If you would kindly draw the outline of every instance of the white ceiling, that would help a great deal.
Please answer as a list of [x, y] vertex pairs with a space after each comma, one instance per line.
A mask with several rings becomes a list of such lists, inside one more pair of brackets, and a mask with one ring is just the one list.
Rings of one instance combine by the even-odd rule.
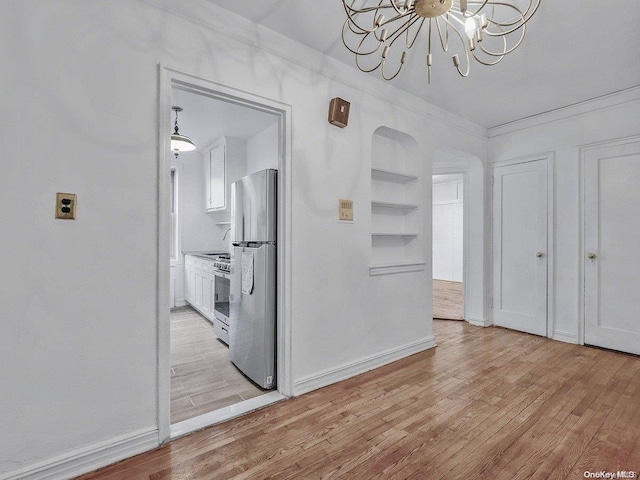
[[[607, 2], [600, 0], [542, 0], [540, 8], [528, 25], [527, 34], [523, 44], [496, 66], [487, 67], [474, 63], [469, 77], [461, 78], [452, 65], [449, 55], [435, 50], [432, 85], [426, 83], [425, 50], [413, 52], [421, 46], [415, 46], [404, 69], [393, 82], [396, 86], [449, 111], [489, 128], [640, 85], [640, 0], [619, 0]], [[340, 37], [345, 14], [341, 0], [262, 0], [258, 1], [208, 0], [210, 2], [269, 28], [349, 65], [354, 65], [353, 55], [343, 46]], [[375, 72], [367, 75], [380, 76]]]
[[[178, 114], [178, 120], [179, 132], [191, 138], [200, 152], [221, 137], [226, 136], [248, 139], [279, 121], [279, 116], [225, 101], [187, 91], [174, 87], [171, 91], [171, 106], [181, 106], [184, 110]], [[175, 120], [175, 113], [171, 112], [172, 133]]]

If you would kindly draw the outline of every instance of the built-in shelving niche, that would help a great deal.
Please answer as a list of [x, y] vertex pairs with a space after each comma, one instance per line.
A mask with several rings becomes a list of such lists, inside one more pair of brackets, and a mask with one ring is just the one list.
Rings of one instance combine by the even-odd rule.
[[425, 262], [423, 257], [422, 218], [420, 166], [418, 145], [413, 137], [386, 127], [380, 127], [374, 133], [372, 139], [371, 180], [371, 241], [372, 249], [370, 269], [370, 275], [381, 275], [425, 270]]

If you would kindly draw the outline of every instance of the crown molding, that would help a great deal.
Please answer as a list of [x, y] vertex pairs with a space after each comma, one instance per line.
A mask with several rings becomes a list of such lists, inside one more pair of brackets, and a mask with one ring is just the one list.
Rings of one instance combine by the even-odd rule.
[[488, 130], [484, 127], [427, 102], [378, 78], [363, 73], [324, 54], [274, 31], [204, 0], [182, 0], [178, 2], [167, 0], [137, 0], [142, 3], [176, 16], [245, 45], [263, 50], [309, 70], [328, 79], [348, 86], [379, 98], [394, 98], [391, 103], [411, 112], [462, 131], [470, 135], [486, 140], [488, 136]]
[[640, 101], [640, 86], [635, 86], [624, 90], [612, 93], [536, 115], [518, 120], [505, 124], [490, 128], [488, 132], [489, 139], [532, 128], [584, 115], [595, 112], [617, 107], [620, 105]]

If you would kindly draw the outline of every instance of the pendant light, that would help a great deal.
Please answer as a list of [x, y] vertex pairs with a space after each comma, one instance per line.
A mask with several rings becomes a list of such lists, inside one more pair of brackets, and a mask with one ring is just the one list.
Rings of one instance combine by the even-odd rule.
[[190, 151], [195, 150], [196, 147], [192, 140], [187, 136], [183, 135], [179, 133], [178, 124], [178, 113], [184, 110], [178, 106], [173, 106], [172, 110], [176, 112], [174, 132], [171, 136], [171, 149], [177, 159], [181, 151]]

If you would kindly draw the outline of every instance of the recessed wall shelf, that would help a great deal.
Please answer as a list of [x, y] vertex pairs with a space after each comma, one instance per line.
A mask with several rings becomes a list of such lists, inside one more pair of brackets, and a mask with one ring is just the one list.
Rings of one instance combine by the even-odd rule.
[[371, 180], [371, 252], [370, 275], [382, 275], [425, 270], [424, 247], [418, 238], [422, 230], [423, 219], [420, 212], [422, 196], [419, 176], [412, 173], [419, 170], [420, 156], [418, 145], [414, 138], [404, 133], [385, 127], [379, 127], [374, 133], [372, 139]]
[[387, 169], [376, 167], [371, 167], [371, 175], [372, 179], [398, 183], [408, 183], [417, 180], [419, 177], [416, 175], [409, 174], [402, 172]]
[[414, 238], [418, 236], [418, 234], [416, 233], [412, 233], [396, 232], [398, 233], [390, 232], [373, 232], [375, 233], [371, 233], [372, 237], [388, 237], [409, 238]]
[[371, 204], [372, 208], [390, 208], [402, 210], [412, 210], [416, 209], [420, 206], [416, 204], [412, 204], [397, 202], [372, 201]]
[[426, 263], [424, 262], [406, 262], [408, 263], [386, 264], [378, 264], [370, 265], [369, 271], [370, 276], [375, 276], [402, 273], [422, 271], [425, 269]]

